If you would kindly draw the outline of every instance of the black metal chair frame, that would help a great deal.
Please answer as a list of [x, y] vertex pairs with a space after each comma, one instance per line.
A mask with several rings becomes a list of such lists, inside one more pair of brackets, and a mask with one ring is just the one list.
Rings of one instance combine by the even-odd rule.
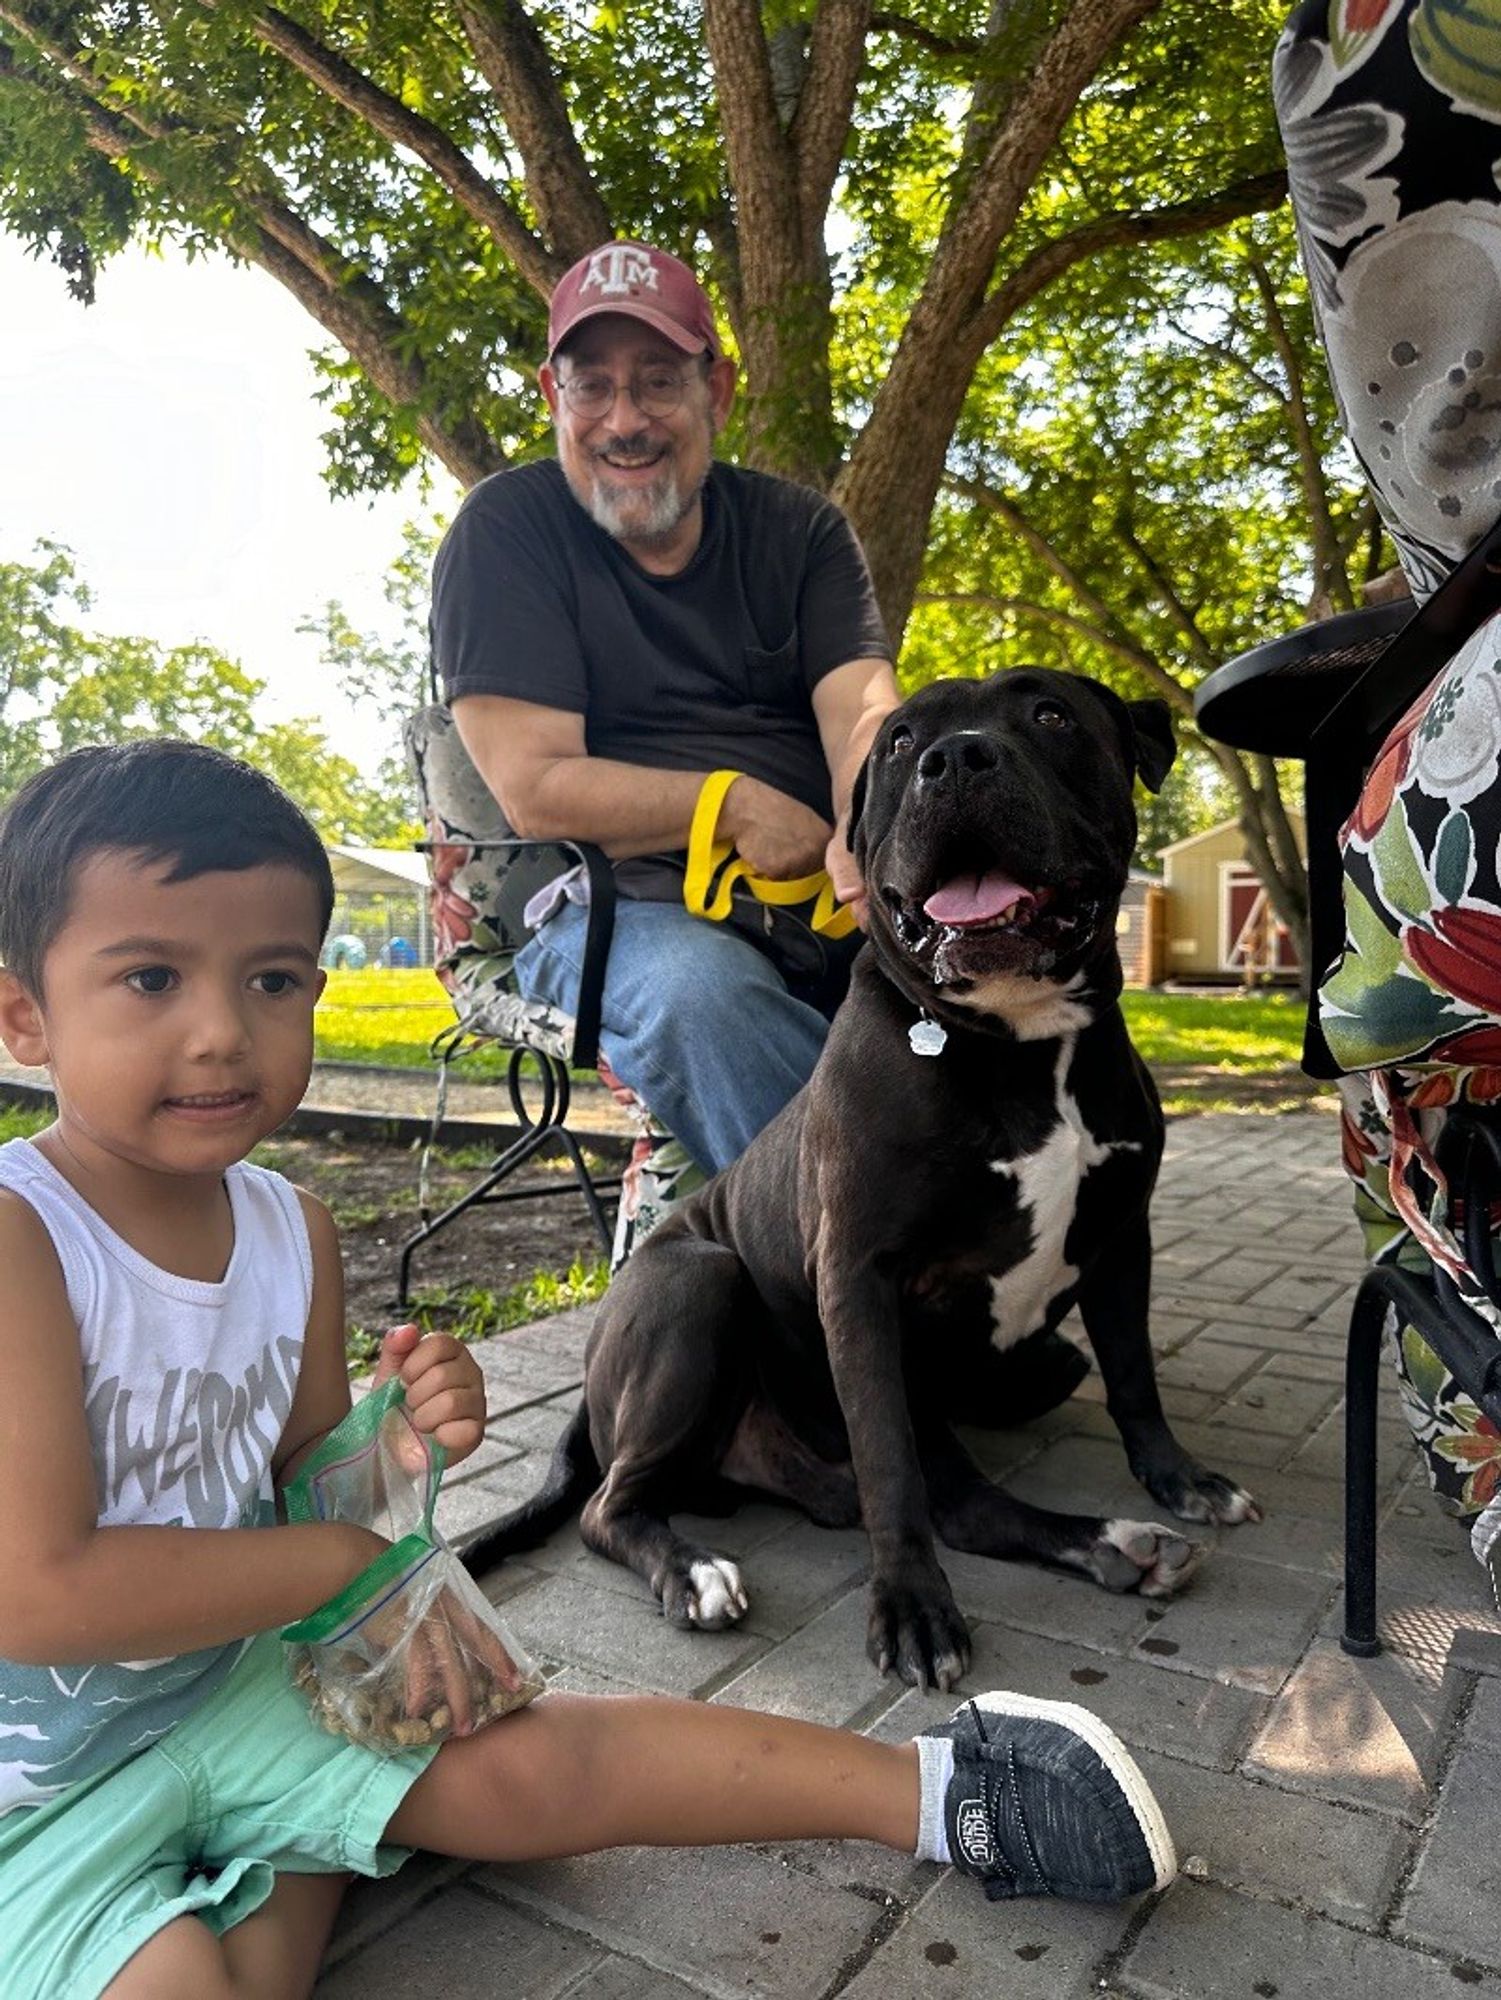
[[[1317, 981], [1343, 945], [1343, 913], [1338, 832], [1356, 801], [1365, 772], [1395, 723], [1465, 641], [1501, 604], [1501, 529], [1500, 525], [1482, 540], [1419, 611], [1398, 605], [1342, 615], [1255, 648], [1209, 675], [1196, 692], [1195, 716], [1204, 733], [1243, 749], [1305, 761], [1311, 940], [1310, 994], [1303, 1067], [1323, 1081], [1339, 1075], [1318, 1023]], [[1415, 1329], [1481, 1411], [1501, 1428], [1501, 1340], [1439, 1268], [1422, 1275], [1378, 1262], [1363, 1277], [1352, 1306], [1346, 1349], [1344, 1651], [1365, 1658], [1381, 1652], [1376, 1613], [1377, 1402], [1383, 1333], [1391, 1313]], [[1501, 1137], [1493, 1115], [1459, 1105], [1447, 1117], [1436, 1155], [1449, 1187], [1448, 1221], [1484, 1294], [1501, 1309], [1501, 1284], [1493, 1261], [1490, 1218], [1501, 1189]]]
[[[560, 874], [568, 859], [583, 864], [590, 889], [579, 1007], [568, 1057], [513, 1042], [505, 1080], [517, 1132], [501, 1147], [477, 1183], [436, 1216], [423, 1209], [421, 1226], [402, 1242], [399, 1253], [398, 1303], [404, 1310], [409, 1300], [411, 1261], [417, 1250], [473, 1208], [505, 1202], [550, 1198], [576, 1191], [583, 1197], [606, 1254], [612, 1249], [613, 1225], [600, 1198], [619, 1191], [620, 1177], [595, 1178], [568, 1123], [571, 1106], [572, 1070], [596, 1067], [603, 982], [614, 925], [616, 885], [611, 863], [596, 845], [568, 840], [540, 841], [510, 837], [469, 843], [476, 852], [504, 851], [541, 860], [548, 854], [565, 857], [551, 872]], [[561, 1152], [571, 1168], [572, 1180], [557, 1187], [501, 1187], [527, 1162], [548, 1148]], [[430, 1144], [436, 1141], [449, 1063], [462, 1059], [462, 1050], [503, 1039], [468, 1030], [459, 1021], [437, 1038], [433, 1047], [444, 1067]], [[526, 1097], [528, 1082], [535, 1082], [540, 1093], [534, 1109]], [[510, 944], [524, 941], [519, 924], [512, 923]], [[545, 866], [528, 871], [539, 882], [547, 876]], [[437, 843], [420, 842], [417, 850], [429, 854]]]
[[[1346, 1653], [1367, 1658], [1381, 1652], [1376, 1613], [1376, 1504], [1378, 1457], [1376, 1420], [1383, 1336], [1393, 1310], [1397, 1329], [1411, 1324], [1487, 1417], [1501, 1429], [1501, 1339], [1464, 1301], [1447, 1273], [1437, 1268], [1425, 1276], [1380, 1263], [1371, 1265], [1358, 1287], [1351, 1311], [1346, 1348], [1344, 1627], [1340, 1642]], [[1490, 1214], [1501, 1184], [1501, 1137], [1493, 1123], [1463, 1106], [1449, 1112], [1437, 1153], [1450, 1185], [1450, 1223], [1463, 1245], [1467, 1262], [1489, 1298], [1501, 1305], [1501, 1293], [1492, 1256]]]

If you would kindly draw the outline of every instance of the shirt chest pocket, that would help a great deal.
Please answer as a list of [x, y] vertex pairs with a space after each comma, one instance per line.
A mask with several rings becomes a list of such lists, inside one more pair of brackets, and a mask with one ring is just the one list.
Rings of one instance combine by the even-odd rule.
[[747, 646], [742, 650], [746, 692], [752, 703], [780, 709], [791, 706], [806, 707], [807, 699], [804, 689], [798, 638], [795, 631], [782, 645], [769, 649]]

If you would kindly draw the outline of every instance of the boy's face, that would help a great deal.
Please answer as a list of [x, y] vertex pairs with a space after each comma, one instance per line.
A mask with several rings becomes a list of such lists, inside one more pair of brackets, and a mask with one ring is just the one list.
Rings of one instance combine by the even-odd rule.
[[282, 1123], [302, 1098], [312, 1065], [312, 1010], [325, 981], [316, 961], [320, 940], [317, 892], [308, 877], [288, 865], [266, 865], [167, 882], [173, 863], [143, 863], [139, 856], [112, 850], [92, 856], [77, 872], [68, 917], [46, 954], [40, 1001], [0, 973], [0, 1033], [15, 1059], [52, 1068], [61, 1135], [76, 1153], [102, 1167], [111, 1159], [173, 1174], [219, 1173]]

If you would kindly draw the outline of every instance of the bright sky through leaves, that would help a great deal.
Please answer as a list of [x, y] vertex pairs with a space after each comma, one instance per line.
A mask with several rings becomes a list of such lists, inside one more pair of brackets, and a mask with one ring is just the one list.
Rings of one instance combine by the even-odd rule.
[[382, 731], [356, 715], [319, 664], [317, 640], [297, 634], [297, 623], [336, 596], [357, 625], [380, 627], [389, 616], [380, 594], [381, 573], [398, 551], [402, 521], [423, 511], [418, 491], [364, 500], [332, 501], [321, 478], [326, 413], [312, 400], [317, 381], [305, 354], [317, 330], [268, 277], [217, 258], [190, 267], [174, 252], [161, 259], [127, 250], [100, 274], [98, 303], [86, 309], [68, 297], [60, 274], [0, 236], [0, 559], [28, 560], [38, 535], [67, 543], [94, 598], [93, 622], [101, 631], [141, 633], [171, 645], [201, 637], [267, 683], [267, 716], [317, 716], [337, 748], [369, 770], [392, 748]]

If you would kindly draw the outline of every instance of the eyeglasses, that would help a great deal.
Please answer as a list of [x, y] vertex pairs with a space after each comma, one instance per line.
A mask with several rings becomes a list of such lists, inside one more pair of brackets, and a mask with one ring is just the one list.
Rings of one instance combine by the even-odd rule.
[[597, 420], [608, 414], [621, 390], [625, 388], [639, 413], [650, 418], [666, 418], [680, 407], [693, 372], [664, 363], [646, 366], [632, 373], [627, 384], [620, 384], [604, 370], [582, 370], [557, 381], [558, 393], [571, 412], [587, 420]]

